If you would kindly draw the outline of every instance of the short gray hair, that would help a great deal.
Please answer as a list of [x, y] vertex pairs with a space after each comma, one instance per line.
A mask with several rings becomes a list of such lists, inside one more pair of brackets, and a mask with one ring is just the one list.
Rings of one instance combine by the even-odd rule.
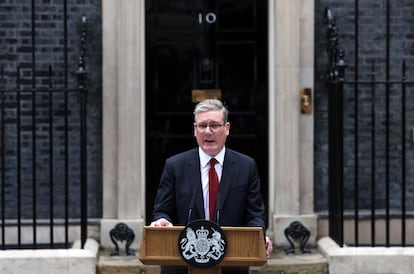
[[195, 107], [194, 113], [194, 119], [200, 112], [204, 112], [213, 110], [217, 110], [221, 111], [222, 115], [223, 121], [225, 124], [228, 120], [228, 116], [229, 112], [228, 110], [219, 99], [207, 99], [198, 103]]

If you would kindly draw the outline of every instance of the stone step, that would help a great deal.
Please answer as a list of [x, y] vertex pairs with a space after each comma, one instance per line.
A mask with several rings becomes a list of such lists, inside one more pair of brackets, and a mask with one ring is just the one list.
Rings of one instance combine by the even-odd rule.
[[274, 252], [268, 260], [265, 266], [257, 269], [253, 267], [250, 270], [250, 274], [266, 274], [270, 273], [281, 274], [329, 274], [329, 267], [327, 259], [322, 255], [321, 255], [317, 249], [312, 249], [310, 254], [306, 254], [298, 253], [290, 255], [284, 254], [286, 253], [282, 251], [278, 251]]
[[144, 265], [139, 261], [137, 257], [131, 256], [111, 256], [101, 255], [98, 260], [97, 265], [97, 274], [113, 274], [117, 273], [128, 274], [159, 274], [160, 270], [159, 266], [148, 266]]
[[[264, 267], [252, 267], [250, 270], [250, 274], [266, 274], [270, 273], [281, 274], [329, 274], [327, 259], [322, 256], [317, 250], [311, 250], [311, 254], [301, 254], [287, 255], [282, 251], [275, 251]], [[128, 274], [159, 274], [160, 270], [159, 266], [149, 266], [143, 265], [135, 256], [110, 256], [103, 253], [99, 258], [97, 264], [97, 274], [113, 274], [117, 273]]]

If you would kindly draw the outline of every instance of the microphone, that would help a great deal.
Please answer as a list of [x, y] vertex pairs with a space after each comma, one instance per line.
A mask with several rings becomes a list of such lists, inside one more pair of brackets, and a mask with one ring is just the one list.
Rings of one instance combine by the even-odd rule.
[[198, 186], [196, 186], [195, 191], [194, 191], [190, 201], [188, 212], [188, 220], [187, 224], [190, 223], [191, 217], [195, 202], [195, 199], [197, 195], [198, 191]]
[[219, 226], [220, 216], [220, 191], [218, 191], [217, 194], [216, 209], [216, 222]]

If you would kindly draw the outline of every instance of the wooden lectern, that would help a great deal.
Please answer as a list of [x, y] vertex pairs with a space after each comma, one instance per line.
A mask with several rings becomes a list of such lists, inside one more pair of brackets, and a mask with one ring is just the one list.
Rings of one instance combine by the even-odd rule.
[[261, 266], [266, 263], [265, 245], [263, 231], [261, 227], [222, 227], [227, 239], [227, 250], [223, 260], [213, 267], [203, 269], [190, 266], [183, 260], [179, 252], [178, 245], [179, 236], [181, 232], [185, 227], [184, 226], [162, 227], [154, 227], [144, 226], [142, 235], [139, 255], [139, 259], [143, 264], [148, 265], [175, 266], [187, 266], [190, 274], [220, 274], [222, 267], [238, 267]]

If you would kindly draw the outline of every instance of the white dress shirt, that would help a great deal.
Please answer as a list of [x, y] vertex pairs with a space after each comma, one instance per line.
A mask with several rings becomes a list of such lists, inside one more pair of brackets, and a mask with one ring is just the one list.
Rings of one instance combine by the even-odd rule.
[[[209, 220], [210, 219], [209, 208], [209, 195], [208, 174], [210, 166], [209, 162], [212, 157], [208, 155], [199, 147], [200, 167], [202, 184], [204, 204], [205, 219]], [[225, 147], [223, 147], [223, 149], [213, 158], [215, 158], [217, 162], [215, 165], [215, 169], [218, 176], [219, 182], [220, 184], [221, 179], [224, 160], [225, 151]]]

